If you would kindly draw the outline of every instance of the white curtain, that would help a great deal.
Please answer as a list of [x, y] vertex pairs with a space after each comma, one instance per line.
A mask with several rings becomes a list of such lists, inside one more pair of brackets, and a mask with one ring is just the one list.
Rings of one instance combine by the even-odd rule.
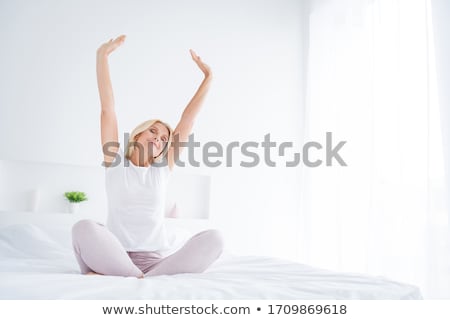
[[[446, 198], [450, 199], [450, 90], [447, 89], [450, 87], [450, 61], [448, 57], [450, 56], [450, 2], [447, 0], [431, 0], [433, 34], [435, 41], [436, 75], [438, 82], [438, 97], [440, 109], [441, 127], [443, 139], [443, 149], [445, 162], [447, 189]], [[449, 215], [448, 216], [450, 222], [450, 210], [448, 210]]]
[[[450, 297], [450, 279], [444, 278], [450, 255], [448, 244], [449, 234], [440, 115], [438, 102], [430, 3], [426, 0], [310, 0], [306, 32], [307, 48], [306, 106], [304, 116], [304, 142], [316, 141], [324, 145], [326, 132], [332, 132], [333, 147], [341, 141], [347, 141], [338, 153], [348, 166], [342, 166], [335, 160], [327, 167], [325, 161], [317, 168], [302, 166], [302, 244], [300, 256], [308, 263], [336, 270], [368, 273], [418, 285], [426, 298]], [[310, 151], [311, 162], [320, 155]]]

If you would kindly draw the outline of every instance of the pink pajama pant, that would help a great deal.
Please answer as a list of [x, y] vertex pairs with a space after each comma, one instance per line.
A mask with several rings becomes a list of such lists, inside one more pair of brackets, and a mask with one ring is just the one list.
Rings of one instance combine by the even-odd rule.
[[205, 230], [195, 235], [186, 242], [182, 248], [167, 257], [163, 257], [156, 252], [127, 252], [114, 234], [103, 225], [93, 220], [85, 219], [77, 222], [72, 228], [72, 240], [74, 252], [82, 273], [85, 274], [92, 271], [104, 275], [141, 277], [145, 276], [168, 275], [183, 273], [200, 273], [206, 270], [221, 254], [223, 250], [223, 241], [220, 232], [215, 229]]

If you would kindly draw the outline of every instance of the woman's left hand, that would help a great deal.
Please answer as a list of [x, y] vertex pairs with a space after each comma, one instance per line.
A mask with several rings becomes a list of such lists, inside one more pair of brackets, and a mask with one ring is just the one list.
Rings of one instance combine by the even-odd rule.
[[198, 56], [191, 48], [190, 51], [192, 58], [204, 74], [206, 78], [208, 78], [212, 76], [211, 70], [209, 66], [203, 62], [199, 56]]

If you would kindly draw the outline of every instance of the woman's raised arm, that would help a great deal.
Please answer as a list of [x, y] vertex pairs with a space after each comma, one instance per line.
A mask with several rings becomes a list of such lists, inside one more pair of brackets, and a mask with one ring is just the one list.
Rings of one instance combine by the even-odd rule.
[[210, 67], [202, 61], [200, 57], [192, 50], [190, 50], [191, 56], [192, 58], [204, 75], [204, 78], [198, 89], [184, 110], [180, 120], [173, 132], [175, 142], [170, 147], [168, 154], [168, 165], [171, 171], [183, 148], [179, 143], [188, 141], [188, 138], [191, 132], [196, 118], [203, 104], [203, 102], [209, 89], [212, 78], [212, 73]]
[[97, 81], [101, 105], [101, 137], [102, 149], [104, 156], [104, 166], [109, 166], [114, 159], [119, 146], [118, 137], [118, 131], [117, 120], [115, 112], [114, 99], [111, 81], [109, 72], [108, 55], [121, 45], [125, 40], [125, 35], [121, 35], [115, 39], [112, 39], [100, 46], [97, 51], [96, 72], [97, 70]]

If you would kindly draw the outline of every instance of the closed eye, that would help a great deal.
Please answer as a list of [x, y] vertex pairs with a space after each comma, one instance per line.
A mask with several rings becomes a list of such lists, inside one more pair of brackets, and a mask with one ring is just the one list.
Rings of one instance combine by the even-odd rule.
[[[162, 141], [167, 142], [168, 140], [169, 139], [165, 136], [161, 138]], [[150, 132], [155, 133], [156, 132], [154, 128], [149, 129]]]

